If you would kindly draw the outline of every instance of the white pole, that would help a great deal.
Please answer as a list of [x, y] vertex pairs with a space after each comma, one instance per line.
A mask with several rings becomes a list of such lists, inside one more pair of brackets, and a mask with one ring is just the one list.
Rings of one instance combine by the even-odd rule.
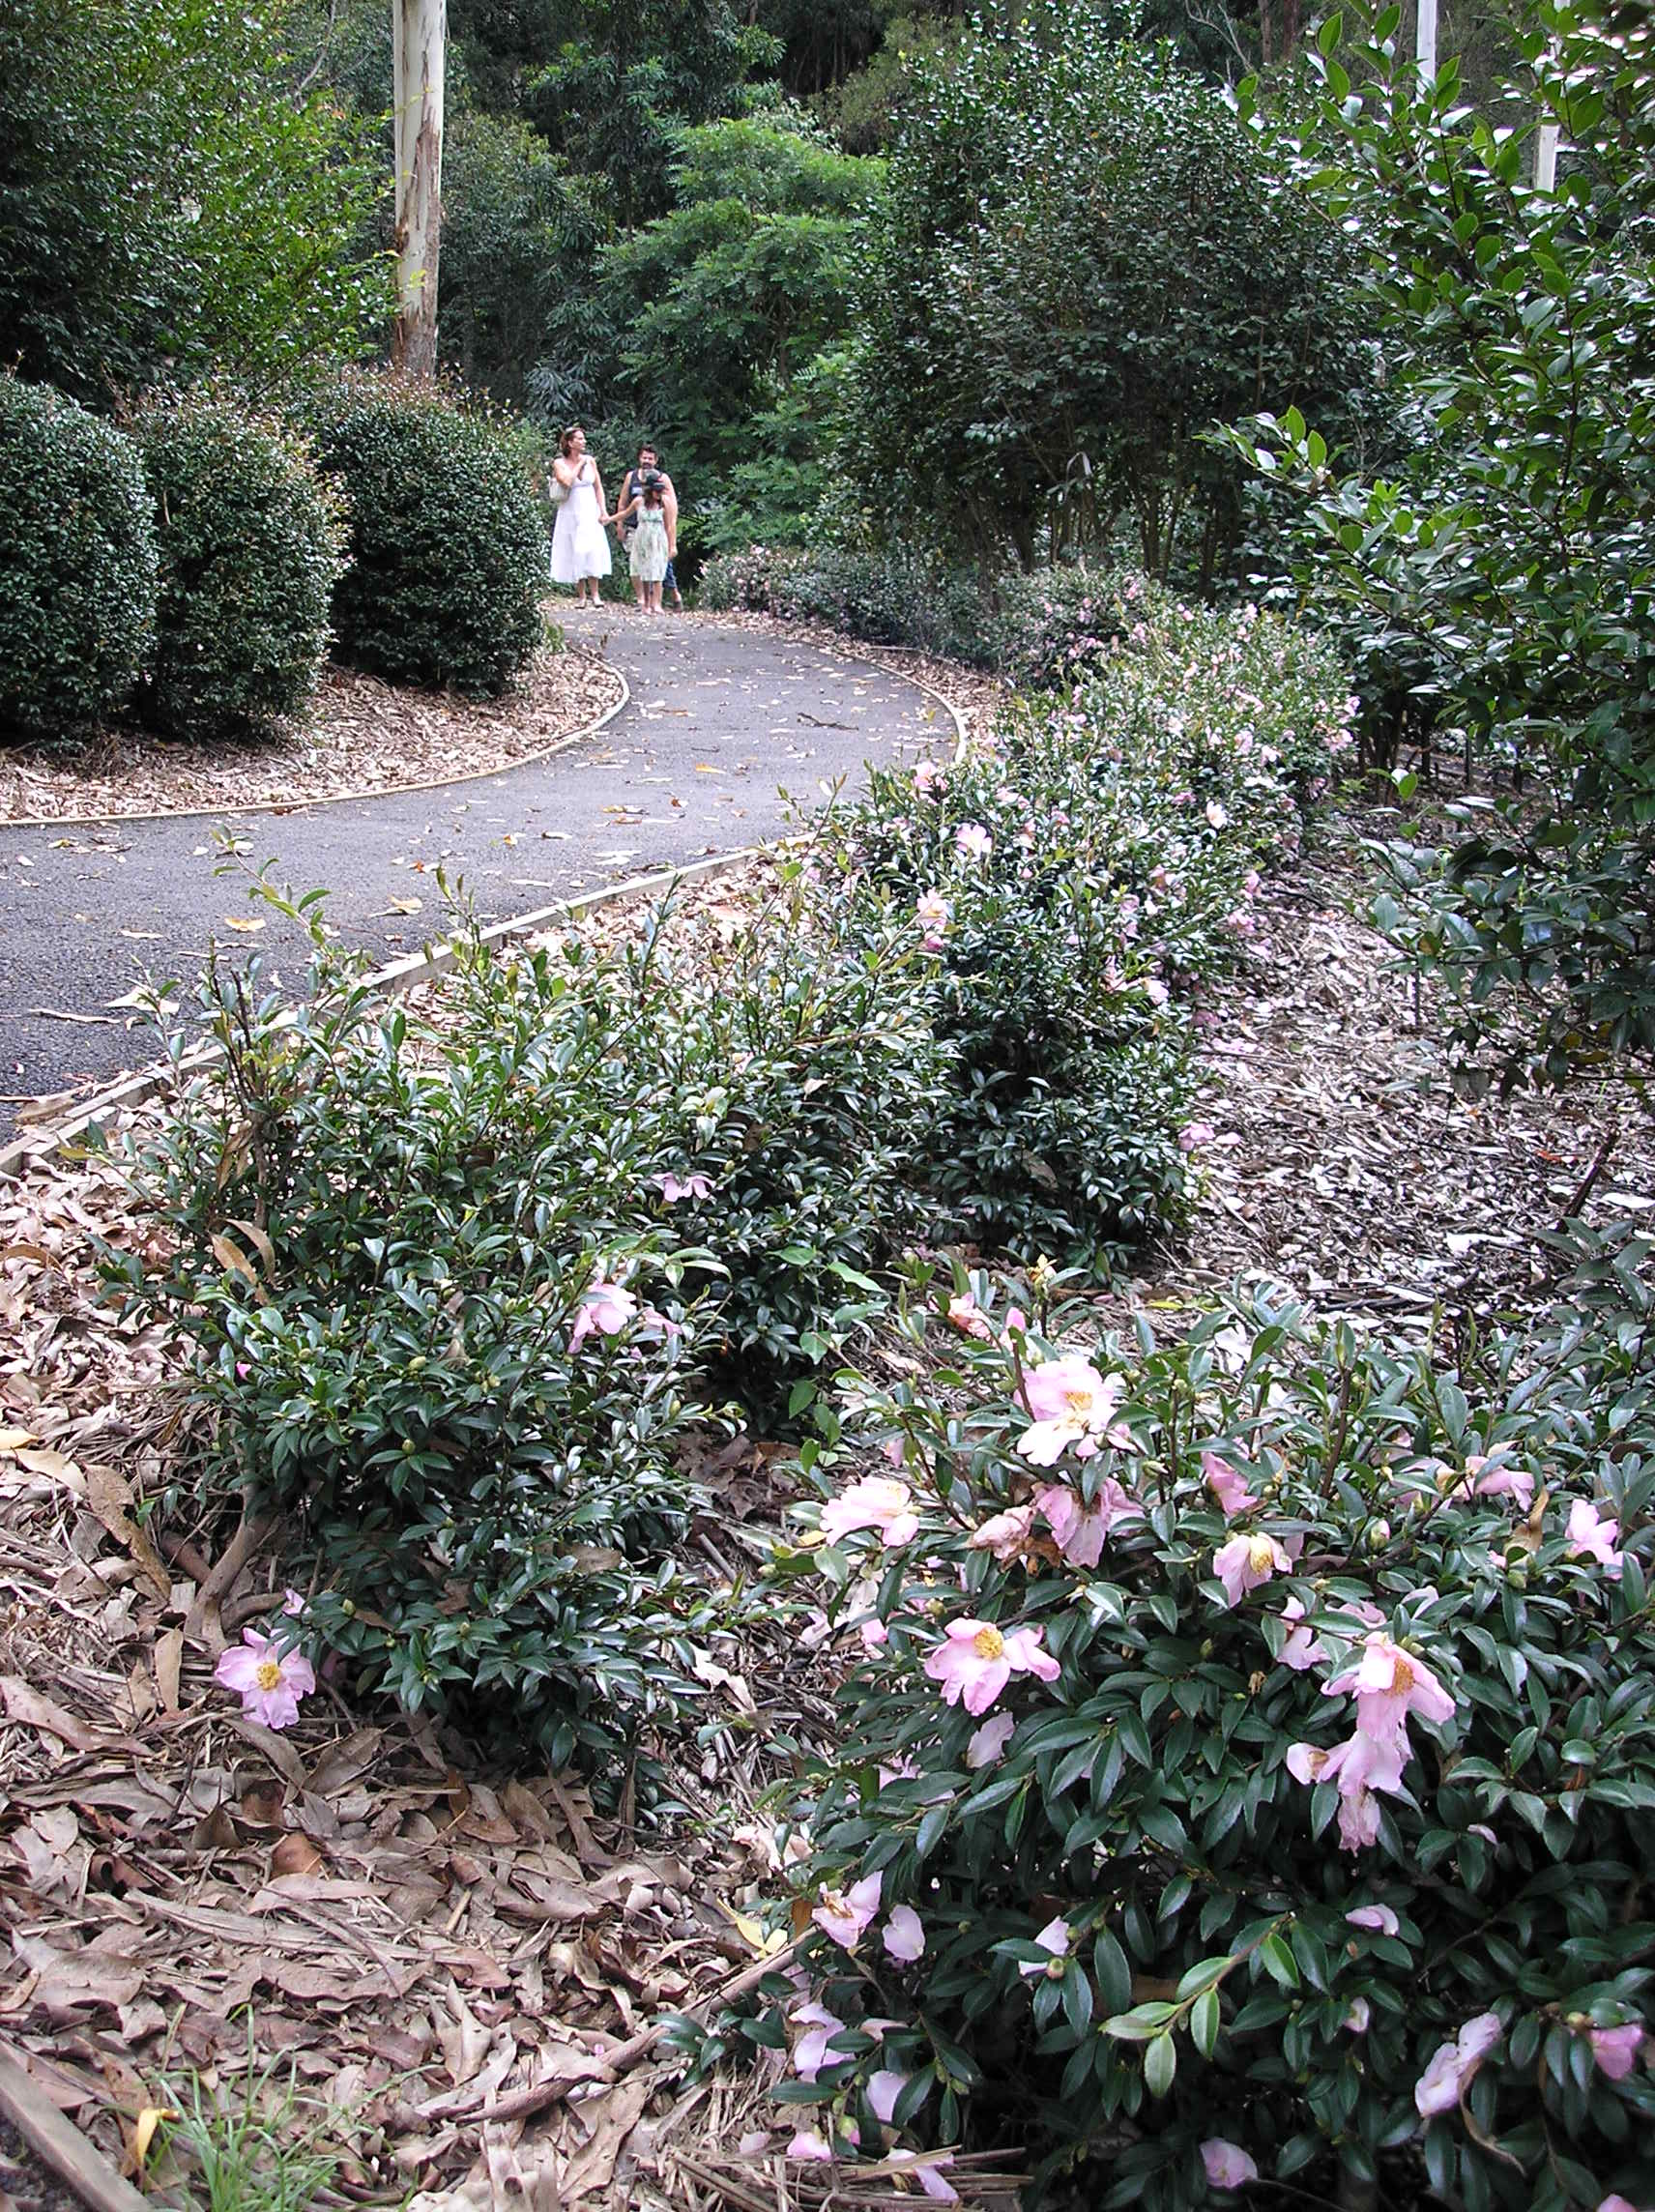
[[1416, 58], [1422, 86], [1428, 88], [1434, 84], [1437, 75], [1437, 0], [1418, 0], [1416, 30]]
[[414, 376], [428, 377], [435, 374], [447, 0], [392, 0], [393, 38], [393, 111], [398, 308], [392, 345], [393, 364]]
[[1534, 187], [1537, 191], [1550, 195], [1554, 191], [1556, 161], [1559, 140], [1559, 124], [1543, 115], [1537, 135], [1534, 176]]

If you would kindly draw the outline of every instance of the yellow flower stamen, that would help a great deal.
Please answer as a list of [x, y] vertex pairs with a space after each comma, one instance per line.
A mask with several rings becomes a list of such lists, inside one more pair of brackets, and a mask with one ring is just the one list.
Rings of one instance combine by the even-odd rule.
[[1003, 1655], [1004, 1640], [997, 1629], [991, 1626], [984, 1626], [978, 1630], [973, 1641], [973, 1646], [977, 1656], [986, 1661], [996, 1661]]
[[259, 1689], [268, 1693], [278, 1689], [282, 1683], [281, 1669], [276, 1662], [267, 1659], [259, 1664], [256, 1674], [256, 1681]]

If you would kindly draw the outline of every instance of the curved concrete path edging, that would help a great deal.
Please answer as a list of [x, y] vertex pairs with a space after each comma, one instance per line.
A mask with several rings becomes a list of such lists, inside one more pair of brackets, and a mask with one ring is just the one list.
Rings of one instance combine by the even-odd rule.
[[[61, 1121], [35, 1125], [30, 1134], [0, 1149], [0, 1179], [15, 1179], [19, 1171], [43, 1160], [65, 1157], [76, 1142], [120, 1110], [144, 1104], [182, 1079], [206, 1070], [221, 1057], [220, 1047], [208, 1043], [185, 1053], [178, 1062], [160, 1062], [126, 1078], [69, 1111]], [[573, 922], [592, 912], [669, 891], [681, 884], [711, 878], [733, 870], [764, 854], [786, 850], [786, 840], [648, 875], [515, 916], [482, 930], [480, 942], [492, 946], [535, 935], [559, 921]], [[430, 944], [420, 953], [388, 964], [365, 978], [367, 990], [389, 998], [436, 977], [454, 963], [451, 940]]]
[[[205, 807], [197, 806], [131, 812], [75, 814], [15, 818], [0, 822], [0, 832], [65, 828], [111, 828], [162, 821], [217, 820], [271, 813], [315, 812], [326, 808], [455, 788], [540, 764], [595, 735], [624, 711], [632, 695], [624, 672], [600, 655], [587, 655], [617, 679], [622, 695], [593, 720], [519, 757], [452, 775], [411, 782], [347, 790], [312, 799], [250, 800]], [[915, 680], [917, 688], [928, 688]]]

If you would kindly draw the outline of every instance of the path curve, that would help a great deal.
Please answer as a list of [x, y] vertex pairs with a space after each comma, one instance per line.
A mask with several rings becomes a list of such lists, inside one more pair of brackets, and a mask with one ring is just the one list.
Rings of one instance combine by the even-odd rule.
[[[952, 736], [946, 710], [905, 678], [846, 654], [690, 618], [648, 618], [611, 606], [561, 612], [571, 638], [602, 652], [626, 679], [632, 695], [620, 714], [593, 737], [550, 759], [453, 786], [228, 818], [249, 865], [272, 860], [276, 879], [298, 889], [326, 885], [331, 917], [347, 938], [386, 961], [417, 950], [440, 920], [437, 864], [464, 877], [486, 923], [652, 870], [740, 850], [781, 833], [787, 815], [779, 790], [820, 804], [821, 787]], [[299, 938], [273, 919], [254, 936], [229, 930], [229, 917], [252, 917], [242, 885], [218, 876], [212, 819], [193, 818], [0, 830], [0, 1133], [11, 1127], [19, 1101], [101, 1084], [154, 1057], [153, 1033], [112, 1004], [146, 974], [192, 978], [211, 940], [299, 958]]]

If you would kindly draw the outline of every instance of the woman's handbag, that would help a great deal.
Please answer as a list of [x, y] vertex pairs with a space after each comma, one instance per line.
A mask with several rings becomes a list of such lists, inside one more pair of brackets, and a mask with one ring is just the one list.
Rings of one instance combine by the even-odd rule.
[[570, 487], [553, 474], [548, 480], [549, 497], [553, 508], [561, 508], [566, 503], [569, 496]]

